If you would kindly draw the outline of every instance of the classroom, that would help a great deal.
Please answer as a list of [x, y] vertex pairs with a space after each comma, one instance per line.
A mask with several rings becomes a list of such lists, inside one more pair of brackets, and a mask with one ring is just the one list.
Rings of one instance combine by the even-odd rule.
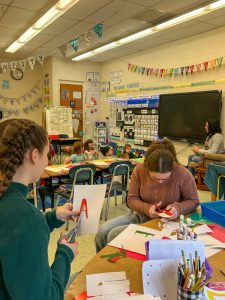
[[0, 300], [62, 300], [80, 300], [92, 298], [99, 300], [121, 300], [133, 297], [137, 300], [225, 300], [225, 120], [225, 50], [225, 0], [41, 0], [37, 1], [19, 0], [0, 0], [0, 229]]

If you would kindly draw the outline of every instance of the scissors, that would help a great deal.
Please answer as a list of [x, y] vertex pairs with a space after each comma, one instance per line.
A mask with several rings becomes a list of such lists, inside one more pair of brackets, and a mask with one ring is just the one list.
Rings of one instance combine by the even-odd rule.
[[65, 237], [68, 242], [70, 243], [74, 243], [76, 238], [77, 233], [81, 222], [82, 216], [82, 214], [83, 210], [82, 210], [77, 218], [75, 227], [71, 230], [70, 231]]

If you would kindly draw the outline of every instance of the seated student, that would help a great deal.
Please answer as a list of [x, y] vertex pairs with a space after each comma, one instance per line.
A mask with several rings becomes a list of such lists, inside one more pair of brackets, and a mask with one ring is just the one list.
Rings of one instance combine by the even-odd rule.
[[85, 141], [84, 146], [84, 152], [87, 158], [87, 160], [94, 160], [99, 159], [99, 153], [94, 147], [94, 143], [92, 139], [89, 139]]
[[83, 143], [81, 142], [75, 142], [73, 146], [73, 153], [70, 157], [66, 157], [65, 162], [64, 160], [64, 164], [80, 162], [82, 162], [86, 160], [86, 155], [84, 154], [84, 150]]
[[131, 181], [129, 186], [128, 197], [127, 201], [129, 206], [135, 213], [113, 219], [107, 222], [100, 227], [95, 240], [97, 253], [105, 246], [131, 223], [135, 224], [145, 222], [158, 217], [156, 204], [160, 206], [160, 208], [169, 210], [173, 213], [173, 217], [169, 218], [172, 220], [177, 219], [182, 214], [188, 214], [196, 209], [199, 203], [199, 200], [194, 178], [187, 169], [178, 163], [174, 146], [169, 140], [165, 140], [161, 141], [156, 141], [152, 143], [147, 152], [144, 163], [136, 166], [132, 174]]
[[108, 146], [102, 146], [100, 149], [101, 154], [102, 152], [103, 157], [108, 157], [115, 158], [114, 153], [114, 149], [112, 147]]
[[195, 172], [194, 168], [198, 167], [202, 161], [203, 155], [205, 152], [221, 154], [221, 153], [225, 153], [224, 143], [224, 139], [223, 137], [221, 128], [218, 120], [210, 120], [212, 121], [207, 121], [205, 125], [205, 130], [207, 134], [207, 137], [205, 141], [205, 149], [201, 149], [197, 146], [194, 146], [193, 151], [196, 154], [188, 156], [188, 168], [190, 172], [195, 176]]
[[122, 152], [119, 156], [119, 158], [124, 158], [129, 159], [136, 158], [136, 156], [130, 151], [132, 151], [131, 146], [130, 144], [125, 144], [123, 154]]
[[0, 237], [0, 299], [4, 300], [15, 299], [30, 299], [37, 300], [41, 299], [50, 300], [64, 300], [64, 290], [68, 281], [70, 273], [70, 264], [77, 254], [77, 242], [69, 243], [62, 232], [57, 248], [53, 264], [50, 266], [48, 260], [48, 246], [50, 233], [54, 228], [58, 228], [66, 221], [79, 213], [72, 211], [72, 204], [67, 204], [49, 212], [45, 215], [26, 200], [29, 183], [36, 182], [39, 178], [44, 169], [48, 164], [48, 160], [47, 156], [49, 149], [47, 132], [37, 124], [32, 121], [25, 119], [10, 119], [0, 123]]

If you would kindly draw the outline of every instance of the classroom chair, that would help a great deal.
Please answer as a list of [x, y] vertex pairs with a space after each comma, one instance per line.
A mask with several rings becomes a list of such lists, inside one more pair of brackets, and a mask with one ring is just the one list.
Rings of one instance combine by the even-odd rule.
[[[132, 163], [129, 161], [122, 161], [118, 162], [113, 162], [109, 167], [109, 174], [111, 174], [111, 181], [107, 185], [106, 195], [107, 199], [105, 211], [105, 219], [106, 221], [108, 217], [109, 203], [111, 194], [113, 193], [115, 198], [115, 205], [117, 205], [117, 192], [122, 192], [122, 202], [126, 202], [127, 194], [128, 193], [129, 177], [130, 170], [132, 167]], [[122, 176], [122, 182], [116, 180], [115, 176]]]

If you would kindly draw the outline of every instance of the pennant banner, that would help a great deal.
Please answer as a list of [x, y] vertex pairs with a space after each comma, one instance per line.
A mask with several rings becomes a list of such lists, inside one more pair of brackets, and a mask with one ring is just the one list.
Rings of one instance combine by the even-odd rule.
[[67, 44], [65, 42], [64, 44], [58, 47], [58, 49], [63, 56], [64, 57], [66, 57]]
[[8, 63], [1, 63], [1, 67], [4, 73], [5, 73], [8, 67]]
[[104, 24], [100, 23], [96, 25], [92, 28], [92, 29], [98, 37], [102, 37], [103, 29], [103, 25]]
[[16, 62], [18, 61], [12, 61], [14, 62], [10, 62], [10, 66], [12, 71], [14, 71], [16, 68], [18, 63]]
[[74, 50], [77, 51], [78, 50], [79, 42], [79, 37], [78, 37], [70, 41], [69, 42], [69, 43]]
[[37, 58], [38, 62], [43, 66], [44, 61], [45, 57], [44, 55], [38, 55]]
[[27, 61], [26, 59], [19, 61], [19, 65], [23, 72], [24, 70], [25, 72]]
[[82, 34], [82, 36], [84, 40], [89, 47], [90, 43], [91, 45], [92, 35], [91, 31], [87, 31], [89, 32]]
[[217, 57], [217, 62], [219, 67], [221, 67], [223, 59], [223, 57], [219, 57], [218, 59]]
[[31, 57], [27, 58], [27, 60], [30, 66], [31, 70], [33, 70], [36, 60], [36, 57], [32, 56], [34, 57]]

